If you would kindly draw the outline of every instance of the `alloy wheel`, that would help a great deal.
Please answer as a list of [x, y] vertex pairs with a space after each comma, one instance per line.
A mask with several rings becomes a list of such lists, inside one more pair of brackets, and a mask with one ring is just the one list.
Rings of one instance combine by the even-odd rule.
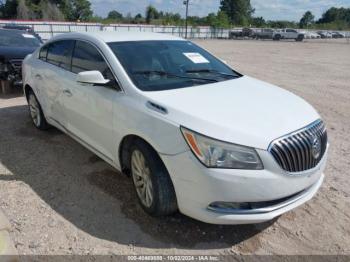
[[131, 159], [131, 167], [132, 175], [135, 187], [138, 195], [143, 205], [147, 207], [151, 207], [153, 202], [153, 187], [151, 177], [151, 173], [150, 169], [147, 164], [144, 156], [139, 150], [135, 150], [132, 154]]
[[40, 112], [40, 108], [38, 103], [37, 100], [33, 94], [32, 93], [29, 97], [29, 104], [30, 114], [33, 122], [37, 128], [40, 124], [41, 118]]

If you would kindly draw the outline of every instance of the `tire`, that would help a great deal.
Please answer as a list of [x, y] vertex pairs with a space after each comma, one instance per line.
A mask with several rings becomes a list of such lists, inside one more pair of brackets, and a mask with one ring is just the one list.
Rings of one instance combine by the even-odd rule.
[[304, 35], [298, 35], [298, 36], [295, 40], [299, 42], [303, 41], [304, 37]]
[[281, 39], [281, 35], [278, 34], [274, 36], [273, 40], [278, 41]]
[[177, 203], [175, 191], [169, 174], [160, 158], [154, 149], [142, 140], [137, 140], [131, 145], [129, 159], [131, 175], [138, 200], [141, 206], [145, 211], [147, 213], [153, 216], [162, 216], [169, 215], [177, 211]]
[[28, 102], [29, 112], [34, 126], [40, 130], [46, 130], [50, 127], [49, 126], [44, 115], [40, 104], [38, 100], [33, 91], [29, 91], [28, 96]]

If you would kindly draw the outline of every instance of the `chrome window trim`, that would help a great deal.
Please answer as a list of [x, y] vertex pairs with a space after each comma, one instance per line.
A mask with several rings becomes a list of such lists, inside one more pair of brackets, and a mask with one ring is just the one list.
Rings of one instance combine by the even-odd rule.
[[[74, 41], [80, 41], [85, 42], [91, 45], [96, 48], [99, 53], [100, 53], [107, 65], [109, 69], [112, 73], [119, 87], [120, 88], [113, 88], [118, 92], [125, 93], [125, 90], [122, 85], [119, 79], [112, 68], [108, 60], [99, 47], [95, 44], [88, 40], [74, 37], [75, 38], [65, 38], [59, 39], [46, 43], [42, 46], [40, 48], [37, 54], [36, 58], [41, 61], [49, 64], [71, 73], [75, 75], [78, 75], [75, 73], [71, 71], [73, 70], [68, 70], [66, 69], [51, 63], [47, 62], [47, 56], [48, 52], [47, 50], [46, 58], [45, 60], [41, 59], [40, 58], [40, 52], [42, 48], [46, 47], [48, 48], [50, 44], [61, 41], [69, 40]], [[72, 66], [72, 62], [74, 50], [73, 48], [73, 52], [71, 58], [71, 64]], [[74, 48], [75, 48], [76, 43], [74, 43]]]

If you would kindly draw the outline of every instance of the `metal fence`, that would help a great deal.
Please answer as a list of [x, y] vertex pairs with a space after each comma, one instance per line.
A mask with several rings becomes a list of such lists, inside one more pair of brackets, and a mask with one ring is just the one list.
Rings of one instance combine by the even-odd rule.
[[[0, 20], [0, 27], [10, 24], [29, 26], [44, 40], [49, 39], [57, 34], [71, 32], [86, 32], [107, 31], [126, 32], [124, 31], [139, 32], [153, 32], [170, 34], [185, 38], [185, 27], [173, 26], [141, 25], [129, 24], [114, 24], [106, 25], [98, 23], [80, 23], [70, 22], [38, 21], [6, 20]], [[188, 27], [188, 37], [195, 39], [228, 39], [231, 31], [238, 30], [242, 30], [242, 28], [222, 29], [224, 28], [214, 28], [203, 26], [199, 26], [197, 27]], [[348, 37], [350, 37], [350, 32], [342, 32]]]
[[[151, 32], [171, 34], [181, 37], [185, 37], [185, 27], [173, 26], [142, 25], [128, 24], [115, 24], [105, 25], [97, 23], [84, 23], [62, 22], [21, 21], [13, 21], [0, 20], [0, 27], [9, 24], [14, 24], [18, 25], [29, 26], [44, 40], [50, 39], [51, 37], [61, 33], [74, 32], [86, 32], [107, 31], [126, 32], [124, 31], [137, 32]], [[205, 39], [210, 38], [228, 38], [230, 29], [216, 29], [208, 27], [201, 27], [188, 27], [188, 37], [191, 38]]]

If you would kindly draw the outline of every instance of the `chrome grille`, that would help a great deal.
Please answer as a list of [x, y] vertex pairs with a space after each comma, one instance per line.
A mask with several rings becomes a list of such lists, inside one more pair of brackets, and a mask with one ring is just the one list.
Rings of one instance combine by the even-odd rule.
[[322, 120], [318, 120], [306, 127], [293, 133], [278, 139], [272, 142], [268, 150], [282, 169], [289, 172], [301, 172], [316, 167], [322, 158], [327, 148], [327, 132], [324, 124]]
[[21, 70], [22, 66], [22, 64], [23, 60], [19, 59], [14, 59], [10, 60], [10, 63], [14, 70], [19, 71]]

